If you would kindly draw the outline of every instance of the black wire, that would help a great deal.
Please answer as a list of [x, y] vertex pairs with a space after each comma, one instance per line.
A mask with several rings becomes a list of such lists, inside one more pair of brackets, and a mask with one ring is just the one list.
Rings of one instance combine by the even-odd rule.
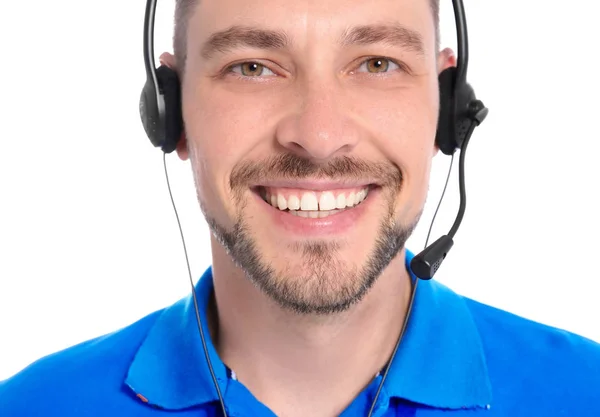
[[390, 359], [380, 382], [375, 396], [372, 402], [368, 417], [371, 417], [375, 409], [376, 404], [381, 391], [383, 387], [393, 360], [394, 359], [398, 349], [401, 341], [404, 335], [413, 306], [419, 279], [417, 279], [414, 284], [412, 291], [408, 309], [404, 319], [400, 334], [396, 343]]
[[451, 173], [453, 165], [454, 159], [455, 154], [453, 153], [451, 157], [450, 167], [449, 168], [446, 180], [441, 197], [439, 201], [432, 219], [428, 232], [426, 239], [425, 248], [427, 247], [430, 237], [431, 232], [437, 215], [445, 194]]
[[224, 417], [227, 417], [225, 405], [223, 398], [209, 355], [204, 333], [200, 317], [195, 288], [191, 272], [187, 250], [183, 233], [179, 217], [171, 190], [168, 174], [166, 163], [166, 153], [163, 153], [163, 160], [166, 179], [169, 193], [177, 221], [183, 245], [190, 283], [192, 288], [192, 293], [195, 311], [196, 319], [206, 359], [218, 396]]

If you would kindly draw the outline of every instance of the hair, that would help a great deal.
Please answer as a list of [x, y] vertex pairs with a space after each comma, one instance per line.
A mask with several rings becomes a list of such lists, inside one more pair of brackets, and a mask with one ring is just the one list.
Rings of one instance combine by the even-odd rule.
[[[180, 72], [184, 72], [183, 71], [187, 57], [187, 38], [188, 24], [193, 11], [199, 0], [176, 0], [174, 19], [174, 30], [173, 43], [174, 53]], [[440, 11], [439, 0], [430, 0], [430, 5], [434, 20], [436, 35], [436, 49], [439, 49], [440, 38], [439, 23], [439, 17]]]

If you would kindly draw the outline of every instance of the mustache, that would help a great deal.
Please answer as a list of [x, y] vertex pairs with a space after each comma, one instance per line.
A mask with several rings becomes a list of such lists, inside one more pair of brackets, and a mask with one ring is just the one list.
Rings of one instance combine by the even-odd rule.
[[402, 172], [399, 167], [389, 162], [371, 162], [348, 156], [341, 156], [325, 163], [316, 163], [311, 159], [288, 153], [270, 157], [260, 161], [244, 161], [235, 166], [230, 177], [230, 186], [233, 191], [248, 187], [248, 184], [257, 184], [267, 180], [279, 179], [284, 180], [313, 179], [348, 180], [359, 180], [368, 178], [376, 182], [380, 186], [391, 186], [399, 189], [402, 184], [403, 178]]

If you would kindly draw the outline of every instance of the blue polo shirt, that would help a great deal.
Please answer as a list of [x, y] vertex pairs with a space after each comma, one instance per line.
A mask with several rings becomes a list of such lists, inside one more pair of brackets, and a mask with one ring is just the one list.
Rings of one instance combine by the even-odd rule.
[[[404, 339], [394, 360], [376, 407], [376, 417], [406, 416], [429, 417], [437, 416], [542, 417], [600, 417], [600, 344], [565, 331], [539, 324], [461, 296], [435, 280], [419, 282], [413, 308]], [[167, 308], [153, 313], [118, 331], [80, 344], [38, 360], [11, 378], [0, 383], [0, 417], [156, 417], [170, 415], [182, 417], [219, 417], [220, 407], [203, 352], [191, 295]], [[230, 417], [274, 417], [273, 413], [253, 396], [220, 359], [212, 343], [207, 339], [209, 351]], [[377, 376], [340, 416], [365, 416], [382, 376]], [[204, 324], [207, 303], [213, 287], [210, 267], [197, 283], [198, 300]], [[413, 255], [407, 251], [406, 264], [408, 270]], [[205, 335], [210, 335], [205, 323]]]

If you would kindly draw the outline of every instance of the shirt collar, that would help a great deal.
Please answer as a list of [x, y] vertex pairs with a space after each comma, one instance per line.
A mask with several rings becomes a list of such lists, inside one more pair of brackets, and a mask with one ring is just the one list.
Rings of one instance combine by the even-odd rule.
[[[435, 280], [424, 281], [420, 279], [406, 331], [395, 358], [391, 364], [385, 385], [386, 395], [437, 408], [451, 409], [485, 407], [491, 403], [491, 388], [480, 337], [470, 312], [463, 298]], [[193, 299], [191, 294], [163, 311], [140, 346], [130, 366], [125, 382], [141, 400], [157, 407], [172, 410], [182, 409], [218, 400], [211, 374], [204, 353], [196, 319]], [[227, 369], [219, 357], [211, 340], [207, 324], [206, 307], [213, 288], [212, 269], [208, 268], [196, 286], [197, 300], [208, 352], [221, 392], [225, 395], [228, 384]], [[409, 268], [414, 254], [406, 250], [406, 266], [415, 283], [417, 279]]]
[[466, 408], [489, 407], [492, 396], [486, 361], [479, 332], [464, 298], [435, 280], [419, 280], [410, 270], [410, 262], [415, 255], [406, 250], [406, 267], [417, 286], [414, 302], [405, 333], [389, 371], [385, 385], [385, 390], [390, 397], [397, 397], [436, 408], [457, 409]]
[[[173, 410], [185, 409], [197, 405], [218, 400], [214, 384], [206, 358], [198, 327], [192, 294], [164, 310], [160, 315], [139, 348], [129, 369], [125, 382], [137, 395], [142, 401], [161, 408]], [[221, 393], [225, 395], [228, 380], [226, 367], [219, 357], [210, 337], [206, 316], [207, 306], [213, 289], [212, 268], [208, 268], [196, 285], [198, 307], [207, 348], [215, 376], [219, 383]]]

